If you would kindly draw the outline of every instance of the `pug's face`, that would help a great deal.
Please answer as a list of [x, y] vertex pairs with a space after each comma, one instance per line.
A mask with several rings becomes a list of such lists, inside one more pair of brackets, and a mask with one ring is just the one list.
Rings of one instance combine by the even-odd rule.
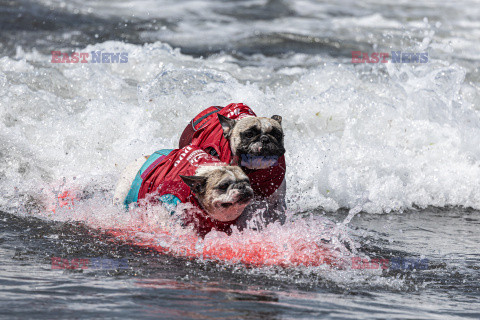
[[275, 115], [271, 118], [261, 117], [247, 117], [237, 120], [233, 120], [221, 115], [217, 115], [222, 126], [225, 138], [229, 139], [231, 150], [234, 156], [241, 156], [245, 155], [257, 157], [278, 157], [284, 155], [285, 151], [283, 137], [282, 120], [281, 116]]
[[223, 222], [228, 222], [237, 219], [253, 198], [253, 190], [250, 185], [248, 177], [245, 174], [238, 166], [202, 166], [197, 169], [195, 176], [180, 176], [185, 183], [189, 186], [208, 215], [214, 219]]

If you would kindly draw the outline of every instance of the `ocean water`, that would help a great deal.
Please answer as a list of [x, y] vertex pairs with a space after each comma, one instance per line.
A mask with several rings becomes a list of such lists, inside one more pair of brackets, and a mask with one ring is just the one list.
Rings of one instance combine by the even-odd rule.
[[[101, 1], [19, 0], [0, 3], [0, 318], [148, 318], [317, 319], [478, 319], [480, 315], [480, 90], [480, 5], [475, 1], [363, 1], [338, 1], [329, 3], [314, 1]], [[161, 148], [174, 148], [184, 127], [193, 116], [206, 107], [242, 101], [262, 116], [281, 115], [286, 136], [288, 225], [283, 227], [273, 225], [259, 235], [269, 241], [288, 242], [292, 235], [331, 239], [351, 263], [344, 268], [312, 267], [255, 267], [164, 255], [114, 239], [98, 229], [145, 223], [113, 206], [109, 201], [121, 171], [130, 161]], [[352, 64], [352, 51], [428, 53], [428, 63]], [[51, 51], [128, 53], [127, 63], [52, 63]], [[72, 209], [58, 208], [52, 212], [56, 194], [70, 189], [89, 195]], [[51, 259], [90, 259], [87, 269], [56, 269]], [[389, 259], [389, 269], [354, 260], [359, 259]], [[252, 239], [260, 236], [250, 232], [235, 234], [236, 239]], [[207, 241], [226, 241], [224, 235]], [[160, 223], [150, 216], [146, 223]]]

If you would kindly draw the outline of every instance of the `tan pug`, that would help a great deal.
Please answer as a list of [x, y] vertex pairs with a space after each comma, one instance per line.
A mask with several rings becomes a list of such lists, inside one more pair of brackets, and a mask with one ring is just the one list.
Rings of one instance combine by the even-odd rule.
[[271, 118], [263, 117], [247, 117], [237, 120], [233, 120], [222, 115], [218, 115], [219, 120], [222, 127], [225, 138], [229, 140], [231, 150], [234, 156], [238, 156], [242, 161], [242, 165], [250, 169], [262, 169], [272, 166], [272, 162], [280, 156], [284, 155], [285, 151], [284, 144], [284, 136], [283, 129], [281, 124], [282, 120], [281, 116], [275, 115]]
[[185, 183], [189, 186], [197, 198], [200, 204], [210, 217], [221, 222], [228, 222], [237, 219], [242, 213], [245, 208], [251, 201], [253, 197], [253, 190], [250, 185], [249, 180], [245, 173], [237, 166], [200, 166], [197, 170], [194, 176], [180, 176]]
[[[219, 114], [218, 118], [222, 127], [224, 136], [229, 142], [232, 153], [239, 159], [238, 163], [242, 168], [253, 169], [266, 169], [273, 166], [277, 163], [279, 157], [285, 154], [284, 141], [284, 135], [282, 125], [282, 117], [276, 114], [270, 118], [264, 117], [247, 117], [237, 120], [233, 120]], [[276, 221], [284, 222], [286, 218], [285, 214], [286, 206], [285, 200], [286, 190], [285, 178], [274, 194], [265, 199], [256, 199], [252, 204], [247, 207], [238, 224], [242, 227], [246, 226], [248, 221], [255, 217], [260, 221], [257, 225], [258, 230], [264, 225]]]

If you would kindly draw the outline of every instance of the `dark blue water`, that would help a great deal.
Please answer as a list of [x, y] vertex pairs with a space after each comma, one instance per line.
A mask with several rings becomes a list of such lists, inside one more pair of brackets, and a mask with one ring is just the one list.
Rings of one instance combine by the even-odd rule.
[[[302, 318], [423, 319], [478, 319], [479, 278], [478, 230], [480, 223], [477, 211], [454, 209], [431, 209], [391, 216], [362, 214], [354, 219], [351, 227], [362, 245], [360, 249], [371, 257], [388, 258], [428, 258], [427, 270], [388, 269], [384, 270], [372, 269], [343, 271], [331, 270], [329, 275], [320, 270], [301, 268], [263, 268], [259, 269], [190, 260], [161, 255], [128, 245], [122, 245], [94, 230], [76, 224], [47, 222], [32, 218], [19, 218], [9, 214], [2, 214], [1, 245], [2, 254], [1, 275], [1, 313], [4, 318], [162, 318], [237, 318], [246, 319], [269, 318]], [[71, 262], [76, 258], [90, 259], [87, 269], [52, 269], [52, 257], [64, 258]], [[113, 263], [120, 260], [127, 261], [126, 266]]]

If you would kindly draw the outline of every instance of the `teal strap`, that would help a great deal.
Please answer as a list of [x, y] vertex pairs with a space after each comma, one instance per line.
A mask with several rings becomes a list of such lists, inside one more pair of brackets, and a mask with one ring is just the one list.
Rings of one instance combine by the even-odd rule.
[[173, 215], [175, 211], [176, 206], [180, 203], [181, 203], [180, 199], [174, 195], [170, 194], [166, 194], [164, 195], [163, 195], [158, 198], [162, 203], [167, 210], [169, 210], [171, 215]]
[[166, 156], [171, 153], [174, 149], [162, 149], [154, 153], [147, 159], [138, 172], [132, 183], [130, 190], [125, 199], [124, 204], [127, 210], [128, 210], [130, 204], [138, 202], [138, 193], [142, 184], [143, 180], [142, 180], [141, 176], [146, 169], [154, 162], [159, 158], [163, 156]]

